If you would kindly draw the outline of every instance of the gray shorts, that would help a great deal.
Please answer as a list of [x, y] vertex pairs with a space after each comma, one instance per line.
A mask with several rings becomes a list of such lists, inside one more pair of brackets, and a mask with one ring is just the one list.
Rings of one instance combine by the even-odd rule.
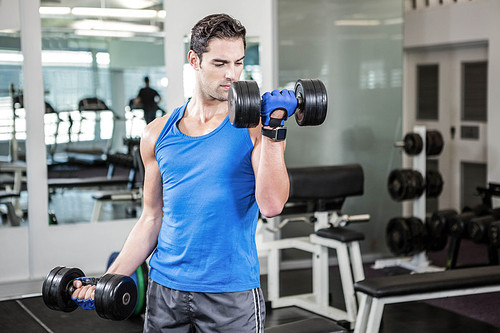
[[216, 332], [237, 333], [264, 333], [265, 311], [265, 305], [262, 290], [258, 288], [246, 291], [227, 293], [204, 293], [179, 291], [165, 287], [149, 279], [147, 295], [147, 306], [145, 316], [144, 333], [162, 332], [209, 333]]

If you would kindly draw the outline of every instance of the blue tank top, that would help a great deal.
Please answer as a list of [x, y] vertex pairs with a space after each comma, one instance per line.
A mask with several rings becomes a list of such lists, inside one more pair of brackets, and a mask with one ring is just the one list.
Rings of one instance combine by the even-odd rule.
[[260, 272], [255, 241], [255, 233], [259, 210], [255, 197], [255, 178], [251, 162], [253, 144], [247, 129], [239, 129], [232, 126], [227, 116], [214, 131], [202, 136], [192, 137], [182, 134], [177, 125], [183, 116], [188, 103], [175, 110], [167, 121], [156, 142], [155, 153], [161, 174], [163, 186], [163, 218], [157, 246], [150, 261], [151, 270], [150, 275], [155, 282], [172, 289], [197, 292], [234, 292], [252, 289], [260, 286]]

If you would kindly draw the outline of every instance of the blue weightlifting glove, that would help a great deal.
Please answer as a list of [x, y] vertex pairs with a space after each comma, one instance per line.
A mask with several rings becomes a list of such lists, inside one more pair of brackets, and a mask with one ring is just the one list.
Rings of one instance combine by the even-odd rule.
[[[272, 93], [267, 92], [262, 96], [261, 111], [261, 120], [263, 126], [269, 126], [273, 128], [280, 127], [284, 126], [284, 122], [291, 116], [293, 115], [297, 107], [297, 100], [294, 92], [290, 90], [284, 89], [281, 92], [277, 89], [270, 92]], [[284, 117], [280, 119], [276, 118], [271, 118], [271, 113], [276, 110], [283, 110], [287, 112]]]
[[[74, 298], [73, 295], [71, 297], [74, 302], [85, 310], [95, 310], [95, 306], [94, 299], [91, 298], [86, 300], [85, 299], [79, 300], [78, 298]], [[78, 280], [82, 281], [82, 286], [88, 285], [91, 284], [95, 285], [97, 283], [97, 279], [93, 277], [80, 277], [73, 280]]]
[[84, 300], [86, 299], [80, 300], [77, 298], [73, 298], [72, 296], [73, 301], [75, 301], [77, 305], [81, 307], [85, 310], [95, 310], [95, 308], [94, 299], [92, 299]]

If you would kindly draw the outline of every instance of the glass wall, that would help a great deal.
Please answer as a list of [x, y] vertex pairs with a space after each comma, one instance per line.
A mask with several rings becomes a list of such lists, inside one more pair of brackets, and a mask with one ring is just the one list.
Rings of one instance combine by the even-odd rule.
[[288, 122], [289, 131], [287, 136], [286, 161], [289, 167], [359, 163], [363, 166], [365, 178], [365, 194], [361, 197], [347, 198], [342, 212], [348, 214], [371, 214], [370, 223], [352, 227], [364, 231], [366, 239], [362, 244], [364, 254], [387, 251], [385, 243], [385, 226], [390, 218], [401, 215], [401, 206], [390, 199], [387, 189], [387, 178], [391, 170], [401, 166], [401, 152], [393, 147], [393, 143], [401, 138], [402, 96], [402, 2], [398, 0], [313, 0], [309, 1], [291, 0], [278, 0], [279, 80], [281, 88], [293, 88], [296, 80], [302, 78], [320, 78], [328, 89], [328, 114], [325, 123], [318, 127], [298, 127], [293, 120]]

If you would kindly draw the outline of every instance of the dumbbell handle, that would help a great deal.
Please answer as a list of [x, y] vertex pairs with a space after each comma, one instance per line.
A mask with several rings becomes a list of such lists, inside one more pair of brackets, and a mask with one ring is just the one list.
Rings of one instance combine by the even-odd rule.
[[368, 214], [358, 214], [360, 215], [356, 215], [348, 216], [348, 221], [351, 222], [366, 222], [370, 220], [370, 215]]
[[397, 141], [399, 142], [395, 142], [394, 145], [396, 147], [405, 147], [405, 142], [403, 141]]
[[301, 94], [297, 94], [296, 96], [297, 102], [297, 109], [300, 109], [303, 104], [304, 100], [302, 95]]
[[368, 214], [362, 214], [358, 215], [354, 215], [350, 216], [348, 215], [344, 215], [338, 216], [338, 217], [335, 221], [331, 222], [332, 226], [337, 227], [343, 227], [350, 223], [361, 222], [366, 222], [370, 220], [370, 215]]
[[[82, 286], [92, 285], [96, 286], [99, 281], [99, 278], [91, 277], [85, 277], [83, 278], [77, 278], [82, 282]], [[76, 279], [70, 282], [68, 289], [68, 292], [72, 294], [76, 289], [73, 284], [73, 283]]]

